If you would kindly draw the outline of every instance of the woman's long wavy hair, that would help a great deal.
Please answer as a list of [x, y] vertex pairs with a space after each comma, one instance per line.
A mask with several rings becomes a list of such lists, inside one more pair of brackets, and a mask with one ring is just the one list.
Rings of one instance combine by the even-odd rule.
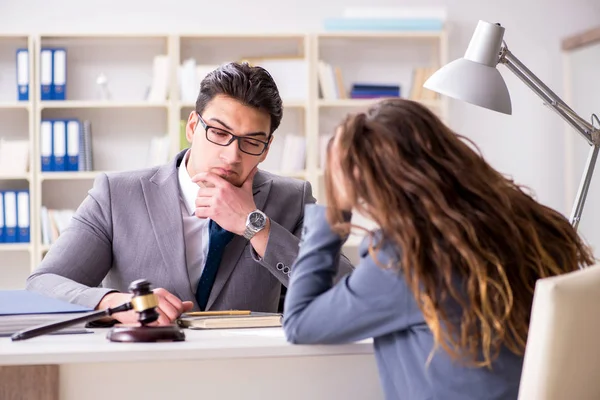
[[[329, 157], [325, 179], [329, 222], [342, 235], [349, 233], [350, 225], [344, 219], [335, 195], [340, 189], [332, 177], [332, 168], [339, 168], [343, 188], [352, 207], [378, 224], [385, 239], [396, 245], [401, 255], [399, 265], [386, 266], [403, 274], [433, 334], [436, 348], [440, 346], [454, 358], [471, 365], [490, 367], [503, 346], [519, 356], [524, 353], [536, 280], [576, 270], [581, 265], [594, 264], [593, 255], [564, 216], [537, 202], [519, 186], [495, 170], [467, 144], [471, 142], [451, 130], [429, 109], [413, 101], [396, 99], [378, 102], [366, 112], [348, 116], [338, 129], [335, 148], [337, 157]], [[444, 304], [459, 304], [462, 314], [451, 316]]]

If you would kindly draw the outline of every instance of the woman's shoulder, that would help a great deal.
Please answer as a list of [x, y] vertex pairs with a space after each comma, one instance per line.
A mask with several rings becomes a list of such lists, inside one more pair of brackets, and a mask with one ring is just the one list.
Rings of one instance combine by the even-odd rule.
[[358, 249], [361, 259], [367, 259], [375, 257], [378, 264], [383, 264], [387, 267], [392, 263], [398, 263], [401, 259], [401, 250], [399, 246], [386, 237], [381, 229], [377, 229], [369, 232], [363, 239], [360, 244]]

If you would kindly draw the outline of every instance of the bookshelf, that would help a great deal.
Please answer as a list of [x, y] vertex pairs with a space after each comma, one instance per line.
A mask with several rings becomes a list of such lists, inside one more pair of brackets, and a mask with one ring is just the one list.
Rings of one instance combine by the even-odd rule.
[[[335, 79], [337, 98], [327, 98], [324, 89], [312, 109], [315, 114], [314, 124], [311, 128], [313, 149], [324, 150], [327, 137], [335, 132], [335, 128], [348, 113], [366, 110], [380, 98], [348, 98], [353, 84], [358, 83], [399, 86], [401, 97], [410, 97], [428, 107], [444, 120], [447, 120], [447, 100], [435, 95], [424, 98], [413, 93], [413, 87], [416, 77], [416, 68], [439, 67], [447, 63], [447, 43], [446, 32], [329, 32], [315, 35], [313, 50], [313, 65], [322, 61], [334, 68], [340, 68]], [[310, 178], [315, 188], [315, 196], [319, 203], [326, 203], [322, 155], [318, 151], [313, 153], [310, 162], [313, 167], [313, 174]], [[353, 262], [358, 260], [357, 248], [362, 239], [361, 235], [351, 234], [345, 245], [345, 253]], [[371, 229], [376, 227], [375, 223], [354, 212], [352, 223]], [[313, 67], [313, 73], [321, 77], [318, 67]]]
[[[233, 33], [160, 35], [130, 34], [94, 34], [10, 35], [0, 36], [0, 76], [16, 74], [15, 53], [17, 48], [28, 47], [30, 56], [30, 101], [16, 102], [16, 86], [13, 79], [0, 80], [0, 136], [26, 138], [30, 140], [30, 166], [27, 174], [0, 175], [0, 189], [30, 189], [31, 244], [0, 244], [0, 289], [23, 287], [25, 279], [41, 260], [50, 247], [41, 240], [41, 206], [51, 209], [76, 209], [86, 195], [97, 175], [103, 172], [143, 168], [147, 166], [150, 140], [168, 134], [170, 159], [187, 143], [180, 143], [181, 120], [186, 120], [195, 107], [195, 96], [185, 95], [180, 86], [180, 66], [192, 58], [197, 66], [216, 65], [230, 61], [248, 60], [260, 64], [266, 59], [294, 59], [299, 72], [294, 74], [297, 89], [276, 70], [272, 73], [282, 92], [284, 115], [269, 155], [261, 168], [277, 174], [311, 181], [316, 199], [324, 204], [323, 166], [320, 161], [320, 140], [323, 135], [330, 134], [346, 113], [365, 109], [378, 99], [322, 99], [319, 90], [318, 60], [323, 59], [341, 68], [345, 85], [360, 81], [392, 82], [400, 84], [402, 97], [409, 93], [413, 68], [418, 65], [444, 65], [447, 57], [447, 41], [445, 32], [338, 32], [309, 34]], [[74, 119], [91, 122], [93, 167], [92, 171], [41, 172], [40, 123], [49, 119]], [[41, 100], [39, 59], [41, 48], [56, 47], [67, 49], [67, 96], [65, 101]], [[291, 170], [281, 168], [283, 147], [287, 135], [300, 135], [307, 143], [302, 166]], [[153, 81], [153, 63], [156, 56], [166, 56], [168, 63], [167, 92], [164, 99], [147, 101], [147, 94]], [[447, 114], [445, 100], [422, 101], [445, 119]], [[104, 100], [96, 82], [100, 73], [106, 76], [111, 97]], [[359, 239], [351, 236], [347, 244], [347, 252], [355, 252]]]
[[[34, 89], [31, 84], [29, 88], [29, 101], [18, 101], [18, 94], [16, 81], [17, 71], [16, 57], [18, 49], [27, 49], [29, 54], [28, 65], [28, 73], [29, 83], [33, 82], [34, 76], [34, 58], [32, 57], [34, 45], [34, 40], [29, 34], [16, 34], [12, 35], [0, 35], [0, 138], [8, 140], [27, 140], [29, 144], [29, 155], [34, 154]], [[0, 243], [0, 289], [12, 289], [22, 287], [24, 280], [28, 275], [35, 260], [34, 248], [32, 243]], [[27, 190], [33, 194], [35, 176], [30, 172], [24, 173], [6, 173], [0, 174], [0, 190]], [[32, 157], [30, 157], [28, 171], [33, 171], [32, 164]], [[29, 214], [31, 219], [33, 214], [30, 194], [30, 205]]]

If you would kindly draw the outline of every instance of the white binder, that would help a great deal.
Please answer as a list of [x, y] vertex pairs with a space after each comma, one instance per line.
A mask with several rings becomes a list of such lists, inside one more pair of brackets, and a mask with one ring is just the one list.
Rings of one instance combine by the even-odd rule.
[[4, 194], [5, 218], [5, 241], [9, 243], [13, 243], [17, 242], [17, 207], [16, 192], [12, 191], [5, 191]]
[[40, 54], [40, 83], [41, 87], [40, 98], [44, 101], [48, 100], [52, 100], [52, 93], [53, 73], [52, 69], [53, 63], [53, 49], [42, 48]]
[[66, 171], [66, 135], [65, 120], [54, 120], [53, 123], [53, 145], [54, 171]]
[[53, 49], [53, 100], [66, 100], [66, 67], [66, 49]]
[[41, 122], [40, 133], [40, 141], [41, 163], [41, 168], [42, 172], [48, 172], [53, 171], [52, 154], [52, 121], [44, 120]]
[[17, 191], [17, 217], [18, 233], [17, 237], [18, 242], [26, 243], [30, 242], [30, 220], [29, 197], [29, 191]]
[[27, 49], [18, 49], [17, 52], [17, 75], [18, 97], [19, 101], [29, 101], [29, 53]]

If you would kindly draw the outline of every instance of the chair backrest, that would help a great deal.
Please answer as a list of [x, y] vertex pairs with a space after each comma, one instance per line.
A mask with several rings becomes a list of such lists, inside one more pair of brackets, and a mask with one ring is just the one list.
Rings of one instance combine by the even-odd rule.
[[563, 275], [539, 280], [536, 284], [529, 331], [519, 391], [519, 399], [526, 400], [600, 399], [600, 264]]

